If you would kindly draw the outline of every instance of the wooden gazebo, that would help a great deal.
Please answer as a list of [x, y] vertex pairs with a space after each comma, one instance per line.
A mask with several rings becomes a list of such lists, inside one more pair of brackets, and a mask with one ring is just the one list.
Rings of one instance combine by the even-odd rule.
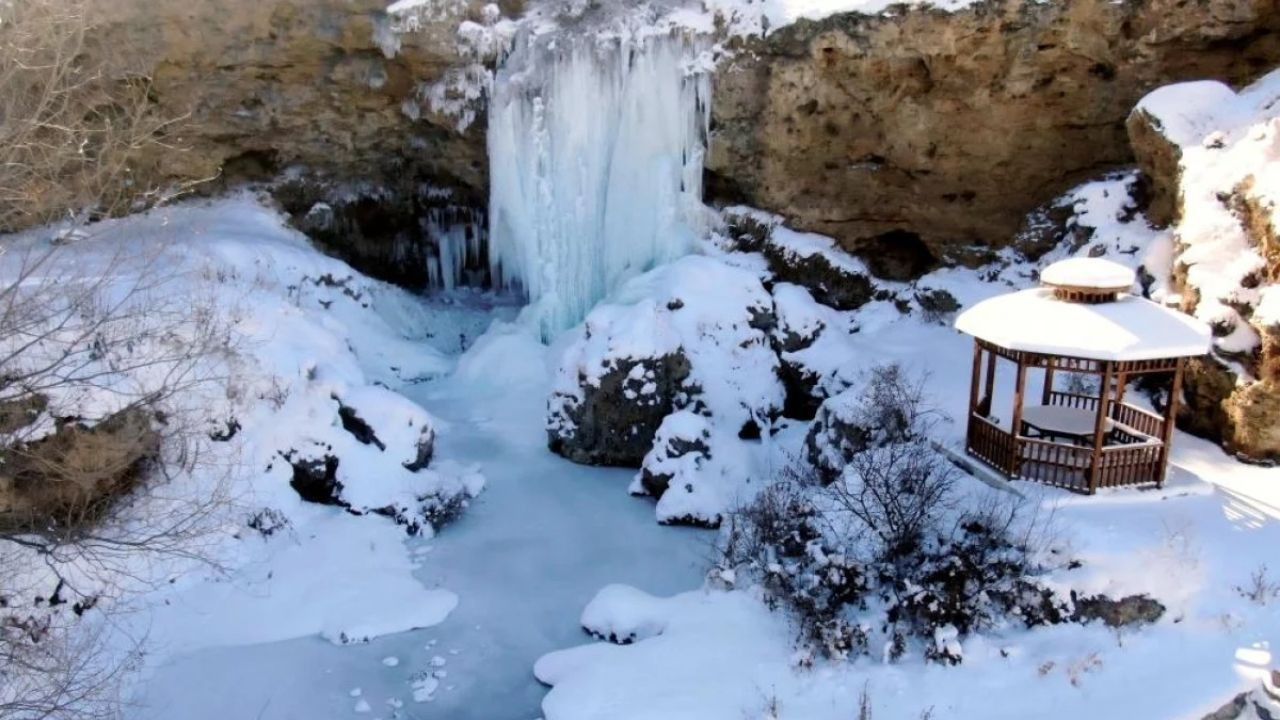
[[[1163, 485], [1186, 358], [1207, 354], [1212, 344], [1209, 328], [1197, 319], [1129, 293], [1136, 279], [1130, 268], [1099, 258], [1075, 258], [1050, 265], [1041, 275], [1043, 287], [1006, 294], [979, 303], [956, 318], [956, 328], [975, 338], [966, 435], [966, 452], [1010, 478], [1030, 480], [1091, 494], [1101, 488], [1147, 484]], [[1164, 375], [1169, 387], [1168, 401], [1160, 414], [1125, 400], [1130, 381], [1144, 375]], [[1000, 418], [992, 409], [998, 389], [997, 365], [1002, 359], [1016, 368], [1008, 417]], [[1028, 390], [1029, 377], [1039, 383], [1038, 393]]]

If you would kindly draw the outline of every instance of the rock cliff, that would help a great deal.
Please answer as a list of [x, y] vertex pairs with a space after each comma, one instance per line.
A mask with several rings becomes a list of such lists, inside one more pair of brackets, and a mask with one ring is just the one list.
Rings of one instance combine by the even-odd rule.
[[1132, 162], [1124, 121], [1135, 103], [1148, 91], [1174, 80], [1212, 78], [1240, 85], [1280, 63], [1280, 7], [1270, 0], [1185, 1], [1181, 0], [1036, 2], [1032, 0], [995, 0], [954, 14], [918, 9], [877, 16], [838, 15], [819, 22], [802, 21], [761, 39], [739, 42], [736, 56], [717, 71], [709, 168], [713, 195], [780, 213], [794, 226], [836, 237], [845, 248], [863, 255], [880, 276], [908, 278], [937, 263], [981, 261], [984, 249], [1007, 244], [1030, 209], [1104, 169]]

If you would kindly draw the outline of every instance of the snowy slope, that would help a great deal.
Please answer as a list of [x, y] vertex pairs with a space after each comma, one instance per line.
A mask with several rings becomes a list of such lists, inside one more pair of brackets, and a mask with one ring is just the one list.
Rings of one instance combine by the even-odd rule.
[[[448, 372], [453, 362], [430, 345], [433, 331], [452, 343], [457, 331], [446, 315], [429, 318], [421, 302], [396, 289], [360, 276], [342, 262], [323, 256], [250, 193], [213, 201], [193, 202], [87, 227], [50, 256], [49, 273], [64, 265], [88, 278], [109, 259], [113, 286], [135, 284], [136, 277], [154, 277], [137, 301], [216, 318], [227, 341], [201, 361], [208, 376], [169, 399], [170, 417], [190, 417], [196, 433], [186, 451], [199, 458], [122, 510], [121, 527], [146, 523], [179, 502], [200, 507], [200, 521], [169, 554], [114, 552], [106, 564], [78, 567], [76, 555], [52, 568], [78, 581], [62, 599], [98, 598], [80, 625], [94, 626], [100, 617], [113, 621], [123, 649], [145, 635], [148, 667], [155, 668], [173, 656], [212, 646], [237, 646], [319, 635], [340, 644], [440, 623], [458, 603], [453, 592], [425, 585], [412, 574], [421, 563], [408, 555], [406, 528], [430, 537], [432, 510], [450, 500], [464, 504], [484, 486], [476, 470], [422, 456], [441, 430], [437, 419], [393, 389]], [[304, 502], [293, 486], [296, 462], [336, 457], [341, 507]], [[4, 559], [28, 567], [26, 576], [13, 580], [34, 612], [70, 617], [71, 607], [44, 605], [55, 581], [43, 566], [6, 544]], [[142, 381], [138, 372], [108, 374], [77, 390], [84, 416], [110, 409], [121, 389]], [[9, 240], [7, 258], [19, 257], [18, 248], [48, 248], [47, 234], [37, 231]], [[359, 438], [345, 426], [343, 411], [363, 419], [373, 437]], [[155, 313], [137, 319], [166, 331], [170, 316]]]

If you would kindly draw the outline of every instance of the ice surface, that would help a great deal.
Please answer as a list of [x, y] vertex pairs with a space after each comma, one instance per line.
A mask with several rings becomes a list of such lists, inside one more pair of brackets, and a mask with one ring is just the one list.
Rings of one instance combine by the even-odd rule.
[[525, 32], [498, 73], [489, 107], [490, 203], [490, 256], [494, 277], [507, 287], [520, 288], [530, 299], [545, 337], [581, 320], [592, 305], [628, 279], [688, 252], [702, 225], [702, 169], [709, 118], [710, 88], [708, 75], [692, 66], [701, 49], [699, 42], [682, 36], [624, 36], [601, 41], [568, 34], [543, 36]]

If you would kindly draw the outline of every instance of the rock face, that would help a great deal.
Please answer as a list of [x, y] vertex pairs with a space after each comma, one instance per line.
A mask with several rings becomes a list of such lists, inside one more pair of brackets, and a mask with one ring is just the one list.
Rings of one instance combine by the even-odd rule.
[[[179, 119], [170, 149], [142, 159], [141, 165], [161, 181], [184, 183], [204, 181], [196, 190], [217, 190], [239, 181], [273, 179], [285, 171], [312, 181], [287, 185], [279, 198], [299, 222], [317, 201], [331, 202], [337, 212], [341, 236], [321, 238], [331, 250], [372, 274], [409, 285], [425, 285], [426, 277], [396, 271], [400, 260], [425, 268], [431, 237], [419, 227], [419, 219], [438, 207], [484, 208], [487, 197], [487, 160], [483, 121], [459, 130], [460, 117], [433, 110], [423, 91], [471, 61], [460, 47], [457, 29], [462, 21], [483, 19], [481, 0], [435, 3], [414, 32], [396, 35], [386, 14], [387, 0], [193, 0], [177, 3], [136, 0], [97, 0], [85, 4], [93, 14], [94, 36], [103, 48], [127, 48], [129, 69], [151, 79], [150, 96], [162, 116]], [[452, 200], [424, 202], [420, 195], [424, 186], [448, 192]], [[498, 2], [506, 13], [518, 13], [519, 0]], [[341, 194], [348, 203], [333, 202]]]
[[483, 194], [486, 182], [483, 127], [475, 126], [460, 134], [451, 118], [431, 115], [417, 120], [401, 108], [422, 84], [439, 80], [452, 67], [462, 64], [456, 31], [462, 21], [478, 13], [482, 2], [449, 3], [421, 25], [421, 30], [393, 38], [384, 0], [198, 0], [180, 3], [156, 3], [133, 0], [106, 0], [90, 5], [102, 14], [100, 32], [134, 56], [137, 68], [152, 77], [154, 100], [175, 117], [188, 117], [181, 140], [187, 149], [159, 159], [162, 172], [176, 179], [260, 177], [295, 164], [368, 182], [410, 174]]
[[845, 248], [863, 255], [877, 274], [892, 278], [916, 275], [939, 261], [968, 261], [973, 249], [1008, 244], [1028, 211], [1100, 170], [1132, 161], [1124, 123], [1136, 101], [1154, 87], [1181, 79], [1217, 78], [1240, 85], [1280, 62], [1280, 7], [1269, 0], [1229, 0], [1218, 2], [1076, 0], [1072, 2], [997, 0], [954, 14], [925, 10], [897, 13], [890, 17], [835, 16], [820, 22], [801, 22], [743, 45], [717, 75], [708, 170], [710, 191], [717, 199], [748, 204], [781, 214], [794, 226], [836, 237]]

